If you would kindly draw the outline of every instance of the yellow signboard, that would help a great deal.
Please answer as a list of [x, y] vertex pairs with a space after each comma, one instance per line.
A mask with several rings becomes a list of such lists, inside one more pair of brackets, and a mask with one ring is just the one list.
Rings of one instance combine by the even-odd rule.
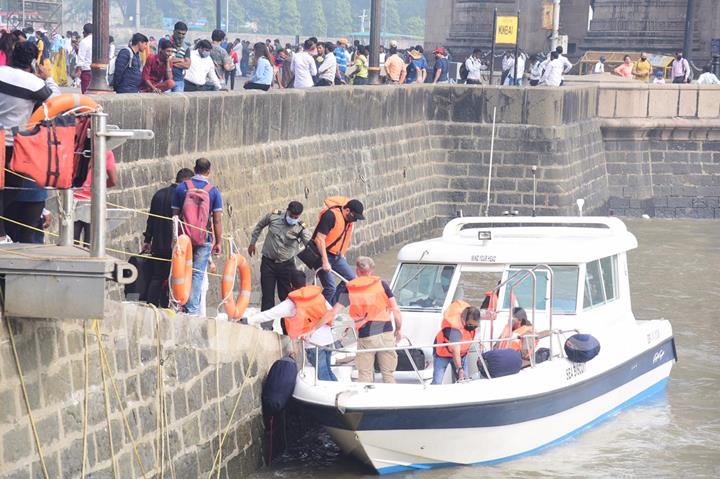
[[542, 23], [542, 29], [548, 30], [552, 30], [553, 28], [554, 4], [543, 4]]
[[495, 39], [497, 44], [504, 44], [515, 45], [517, 41], [518, 21], [518, 16], [498, 16], [496, 26]]

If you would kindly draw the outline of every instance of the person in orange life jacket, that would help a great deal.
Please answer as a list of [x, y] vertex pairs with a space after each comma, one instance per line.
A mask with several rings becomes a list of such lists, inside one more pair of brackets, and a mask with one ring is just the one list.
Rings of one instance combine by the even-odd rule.
[[[445, 313], [442, 323], [442, 329], [436, 334], [435, 344], [451, 343], [471, 341], [475, 338], [475, 332], [478, 327], [481, 316], [480, 310], [463, 301], [459, 300], [452, 303]], [[442, 384], [447, 366], [453, 364], [454, 381], [465, 379], [469, 377], [466, 360], [467, 355], [472, 345], [471, 343], [455, 345], [436, 347], [433, 354], [433, 377], [432, 384]]]
[[[333, 345], [334, 341], [330, 325], [323, 321], [324, 315], [331, 307], [323, 297], [319, 286], [306, 286], [306, 278], [304, 273], [294, 269], [290, 276], [290, 283], [292, 290], [286, 299], [277, 305], [254, 315], [248, 318], [248, 324], [260, 324], [263, 329], [269, 329], [265, 327], [276, 320], [280, 320], [282, 331], [293, 339], [304, 337], [310, 342], [316, 345], [323, 346]], [[337, 379], [331, 369], [331, 351], [318, 349], [318, 358], [315, 357], [316, 348], [310, 347], [306, 349], [307, 358], [314, 367], [318, 363], [318, 380], [336, 381]]]
[[356, 199], [351, 199], [342, 207], [329, 208], [320, 218], [313, 235], [313, 240], [322, 259], [322, 270], [317, 273], [323, 287], [323, 294], [330, 304], [334, 305], [337, 301], [336, 286], [336, 280], [331, 270], [336, 272], [347, 280], [351, 280], [356, 277], [345, 257], [345, 252], [349, 246], [351, 238], [348, 229], [351, 224], [359, 220], [365, 220], [363, 203]]
[[[211, 252], [216, 256], [221, 253], [222, 231], [222, 201], [220, 191], [213, 185], [209, 192], [211, 219], [213, 235], [208, 228], [206, 243], [201, 245], [193, 245], [193, 264], [192, 283], [190, 296], [184, 308], [188, 314], [195, 315], [199, 314], [203, 281]], [[195, 176], [192, 177], [191, 182], [196, 189], [205, 188], [209, 183], [209, 177], [211, 169], [211, 162], [205, 158], [196, 159], [194, 170]], [[186, 184], [182, 182], [175, 189], [171, 203], [173, 216], [180, 216], [188, 189]]]
[[[514, 307], [512, 313], [513, 316], [511, 324], [506, 325], [501, 334], [500, 339], [507, 339], [509, 340], [497, 343], [497, 349], [506, 349], [510, 348], [520, 352], [523, 360], [528, 362], [531, 352], [534, 352], [535, 346], [538, 340], [550, 335], [550, 331], [543, 331], [535, 333], [532, 324], [528, 321], [526, 311], [520, 307]], [[524, 335], [533, 334], [535, 338], [525, 338]]]
[[[397, 366], [397, 355], [395, 351], [370, 352], [362, 353], [361, 349], [393, 348], [402, 336], [401, 328], [402, 320], [400, 309], [388, 284], [373, 274], [375, 264], [371, 258], [360, 256], [356, 262], [357, 278], [339, 285], [337, 289], [338, 301], [324, 318], [322, 322], [328, 322], [335, 318], [343, 307], [349, 307], [349, 314], [353, 318], [358, 336], [356, 361], [359, 382], [373, 382], [376, 355], [384, 383], [395, 383], [393, 374]], [[395, 325], [395, 332], [390, 317], [391, 312]]]

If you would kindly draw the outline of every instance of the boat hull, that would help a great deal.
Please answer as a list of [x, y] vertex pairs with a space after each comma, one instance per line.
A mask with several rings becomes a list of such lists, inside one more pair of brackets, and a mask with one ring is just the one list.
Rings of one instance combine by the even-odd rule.
[[603, 373], [570, 386], [534, 396], [495, 401], [446, 406], [377, 409], [343, 408], [300, 401], [309, 413], [324, 425], [343, 451], [370, 465], [380, 474], [444, 466], [499, 462], [538, 451], [590, 427], [619, 410], [642, 399], [664, 387], [676, 356], [674, 342], [672, 337], [635, 357]]

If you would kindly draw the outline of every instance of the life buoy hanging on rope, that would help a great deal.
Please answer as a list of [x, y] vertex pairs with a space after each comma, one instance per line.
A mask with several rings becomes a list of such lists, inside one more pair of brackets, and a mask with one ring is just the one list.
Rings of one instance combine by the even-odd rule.
[[189, 299], [192, 283], [193, 261], [193, 252], [190, 238], [186, 235], [180, 235], [173, 250], [171, 268], [171, 290], [173, 298], [181, 305], [185, 305]]
[[79, 94], [62, 94], [50, 98], [34, 111], [28, 122], [28, 128], [31, 128], [41, 121], [46, 119], [46, 108], [47, 110], [47, 118], [52, 119], [68, 111], [80, 108], [88, 112], [97, 110], [99, 106], [93, 99], [88, 96]]
[[[223, 274], [221, 286], [221, 292], [224, 309], [230, 319], [240, 319], [249, 305], [251, 290], [251, 278], [250, 265], [244, 256], [237, 254], [233, 254], [226, 261]], [[240, 294], [236, 301], [233, 296], [235, 282], [236, 271], [240, 278]]]

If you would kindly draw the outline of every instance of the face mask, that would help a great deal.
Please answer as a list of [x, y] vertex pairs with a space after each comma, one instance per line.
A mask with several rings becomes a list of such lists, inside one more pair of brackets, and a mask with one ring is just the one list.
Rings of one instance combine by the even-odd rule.
[[285, 217], [285, 219], [288, 225], [293, 226], [297, 225], [299, 223], [299, 219], [293, 218], [286, 214]]
[[467, 331], [472, 331], [476, 330], [477, 326], [475, 325], [467, 324], [464, 326]]
[[207, 58], [209, 56], [209, 52], [207, 51], [200, 51], [199, 53], [200, 57], [205, 58]]

